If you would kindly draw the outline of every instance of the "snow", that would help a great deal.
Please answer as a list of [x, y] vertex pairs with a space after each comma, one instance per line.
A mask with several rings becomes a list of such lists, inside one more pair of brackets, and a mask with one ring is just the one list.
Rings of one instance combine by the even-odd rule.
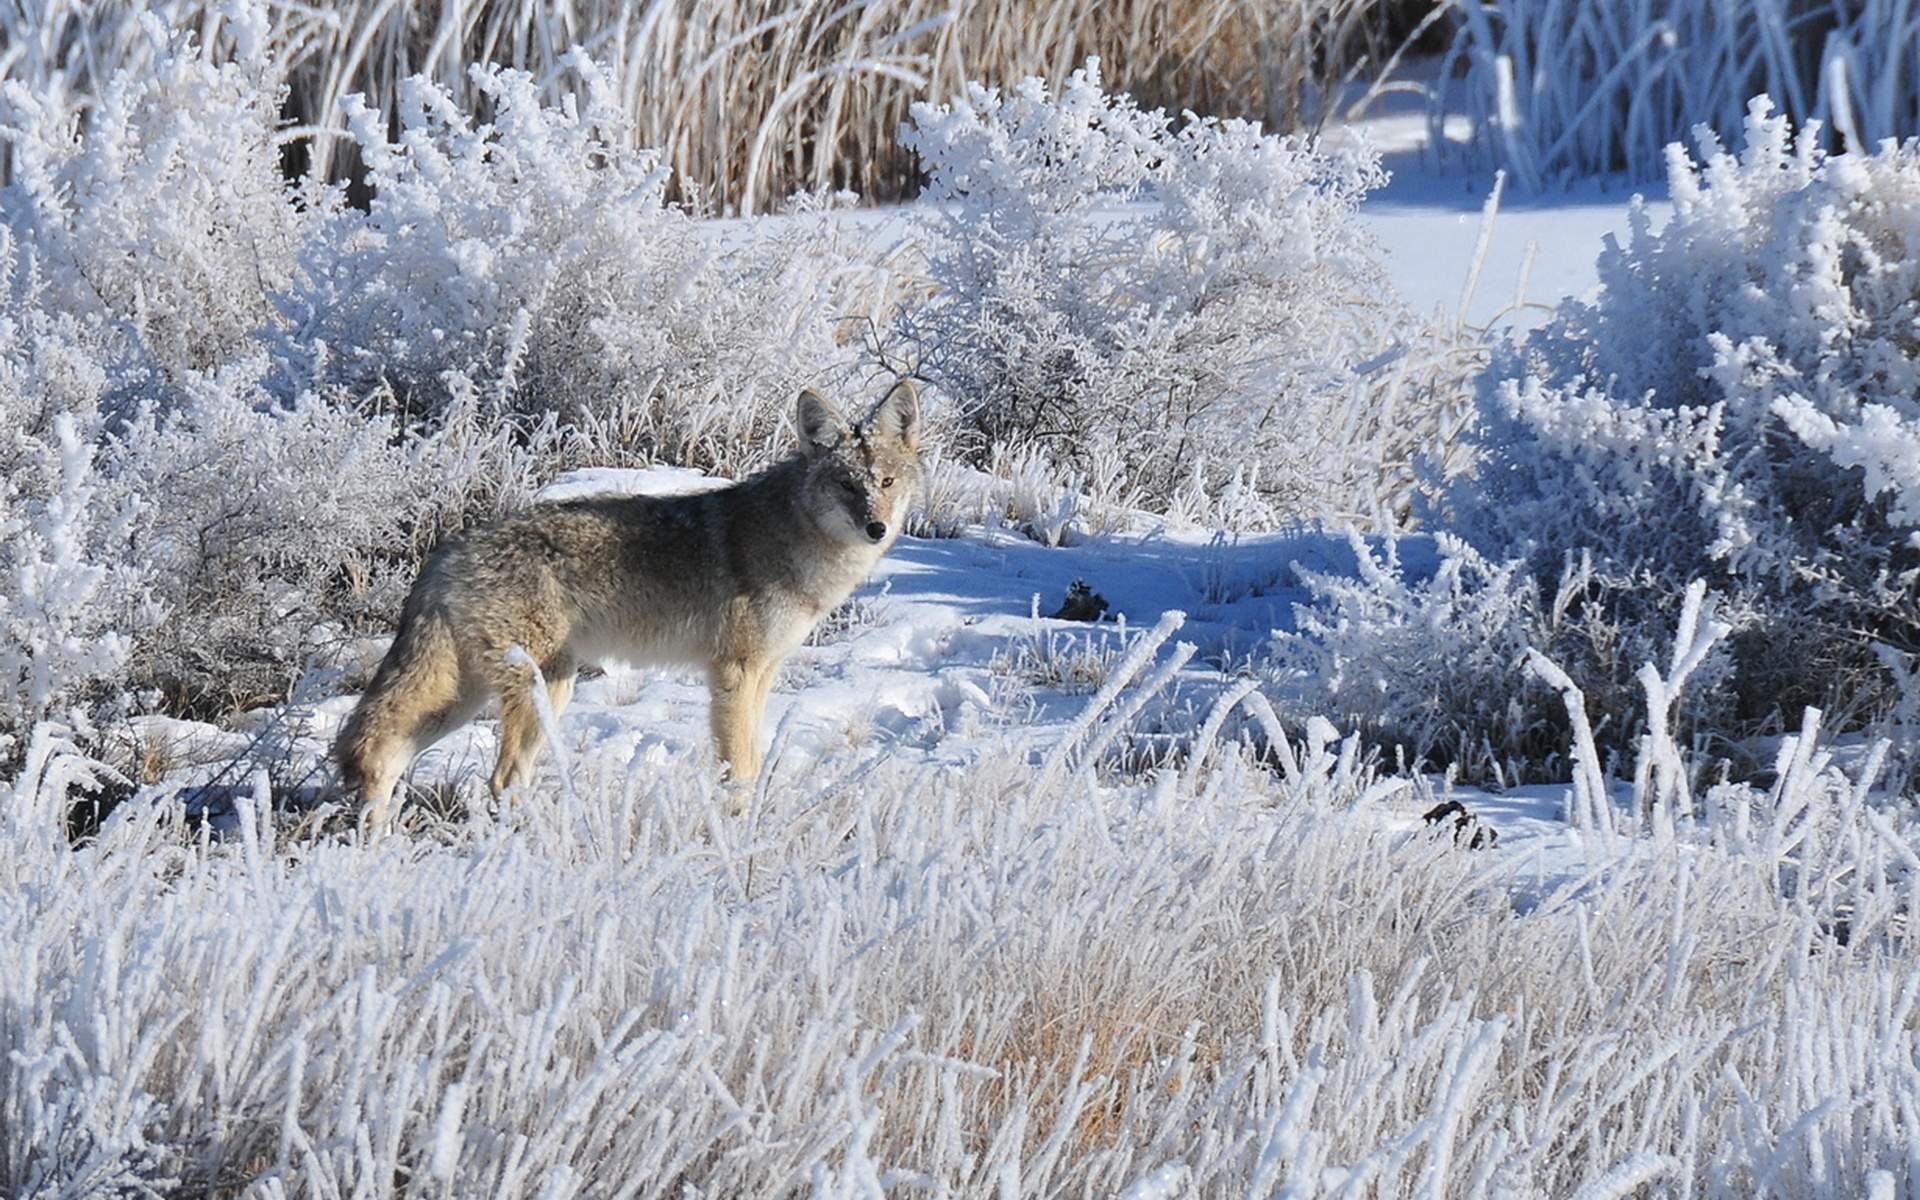
[[695, 468], [676, 466], [656, 466], [645, 468], [583, 468], [563, 473], [539, 490], [537, 500], [555, 502], [600, 495], [665, 496], [696, 494], [726, 487], [731, 481], [709, 475]]
[[1390, 181], [1367, 197], [1359, 219], [1384, 250], [1389, 277], [1404, 299], [1419, 311], [1461, 315], [1473, 325], [1500, 324], [1519, 332], [1537, 326], [1560, 299], [1587, 296], [1598, 284], [1596, 260], [1608, 235], [1626, 239], [1628, 202], [1635, 194], [1645, 196], [1653, 226], [1658, 229], [1672, 210], [1663, 184], [1596, 177], [1530, 193], [1503, 187], [1476, 293], [1462, 313], [1462, 291], [1473, 267], [1485, 204], [1497, 186], [1494, 170], [1463, 166], [1456, 145], [1437, 155], [1429, 144], [1427, 117], [1403, 96], [1389, 96], [1362, 118], [1328, 131], [1332, 143], [1362, 138], [1379, 152]]

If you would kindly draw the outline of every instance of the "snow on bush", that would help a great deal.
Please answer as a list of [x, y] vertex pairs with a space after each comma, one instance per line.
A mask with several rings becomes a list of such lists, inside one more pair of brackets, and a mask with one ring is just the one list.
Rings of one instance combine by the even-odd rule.
[[1448, 114], [1468, 117], [1475, 146], [1504, 162], [1526, 186], [1624, 169], [1639, 178], [1659, 177], [1666, 163], [1666, 148], [1702, 125], [1729, 136], [1740, 127], [1749, 98], [1763, 93], [1778, 98], [1795, 121], [1821, 121], [1853, 151], [1920, 132], [1920, 17], [1905, 0], [1860, 0], [1854, 3], [1799, 3], [1794, 0], [1619, 0], [1598, 4], [1575, 0], [1444, 0], [1456, 17], [1454, 39], [1437, 76], [1444, 81], [1431, 98], [1435, 137]]
[[1749, 717], [1796, 710], [1801, 703], [1828, 703], [1857, 716], [1886, 702], [1875, 642], [1909, 653], [1920, 646], [1920, 498], [1912, 453], [1920, 443], [1920, 351], [1912, 336], [1920, 273], [1912, 248], [1920, 222], [1920, 149], [1887, 145], [1875, 154], [1827, 158], [1810, 136], [1797, 139], [1761, 98], [1749, 110], [1745, 151], [1735, 155], [1702, 130], [1703, 162], [1672, 154], [1673, 217], [1659, 232], [1637, 207], [1627, 245], [1611, 245], [1599, 262], [1602, 290], [1592, 302], [1571, 301], [1519, 351], [1498, 360], [1485, 378], [1480, 469], [1451, 490], [1452, 514], [1467, 537], [1489, 553], [1525, 553], [1542, 574], [1585, 547], [1617, 582], [1618, 616], [1629, 625], [1661, 610], [1696, 576], [1728, 594]]
[[83, 129], [69, 128], [19, 88], [7, 93], [18, 177], [0, 196], [0, 416], [11, 431], [0, 525], [6, 529], [5, 670], [0, 676], [0, 726], [10, 740], [38, 717], [75, 704], [92, 713], [136, 690], [179, 711], [218, 711], [279, 696], [329, 639], [395, 602], [392, 580], [409, 525], [464, 492], [458, 472], [408, 470], [446, 459], [339, 394], [274, 397], [262, 385], [269, 364], [257, 340], [274, 317], [273, 290], [288, 283], [306, 229], [334, 208], [330, 196], [296, 197], [281, 184], [276, 145], [277, 73], [243, 38], [239, 57], [223, 62], [151, 21], [144, 28], [156, 55], [151, 71], [116, 74]]
[[171, 712], [219, 713], [278, 700], [345, 622], [365, 625], [397, 604], [407, 580], [393, 578], [396, 563], [410, 569], [405, 541], [409, 523], [427, 506], [435, 480], [419, 476], [421, 448], [398, 439], [391, 420], [369, 420], [355, 408], [308, 393], [286, 406], [269, 401], [258, 384], [263, 359], [193, 382], [167, 412], [149, 407], [131, 421], [117, 440], [114, 467], [119, 485], [148, 502], [143, 516], [128, 529], [123, 554], [148, 571], [171, 614], [143, 637], [133, 665], [141, 684], [162, 689]]
[[138, 29], [152, 44], [147, 65], [116, 71], [82, 118], [72, 116], [58, 95], [11, 82], [0, 90], [0, 136], [13, 150], [13, 181], [0, 196], [0, 218], [35, 259], [49, 310], [97, 318], [144, 365], [166, 378], [188, 369], [214, 369], [242, 352], [272, 314], [271, 295], [291, 279], [295, 254], [309, 227], [335, 203], [326, 191], [294, 192], [280, 174], [279, 106], [285, 85], [258, 35], [259, 9], [241, 5], [228, 29], [238, 42], [231, 59], [204, 54], [191, 32], [171, 32], [158, 14], [147, 14]]
[[39, 719], [111, 696], [134, 648], [133, 629], [150, 627], [157, 615], [150, 600], [151, 573], [121, 557], [119, 546], [143, 512], [137, 501], [102, 487], [94, 452], [72, 414], [61, 413], [43, 437], [27, 431], [16, 432], [0, 494], [0, 574], [6, 589], [0, 596], [0, 761], [10, 761], [19, 748], [9, 730], [30, 728]]
[[[803, 381], [828, 386], [851, 358], [835, 344], [841, 318], [857, 315], [860, 288], [843, 244], [814, 204], [803, 209], [778, 236], [727, 238], [666, 201], [670, 174], [655, 153], [632, 151], [606, 76], [582, 53], [565, 63], [580, 83], [566, 102], [544, 106], [541, 86], [527, 73], [477, 65], [469, 72], [489, 118], [481, 120], [424, 77], [407, 81], [392, 118], [351, 99], [348, 122], [374, 190], [368, 211], [341, 209], [314, 230], [300, 255], [294, 284], [278, 300], [284, 327], [275, 342], [290, 386], [392, 386], [410, 412], [433, 416], [468, 382], [509, 412], [551, 414], [595, 436], [603, 457], [684, 461], [735, 472], [760, 460]], [[387, 142], [390, 118], [400, 126], [398, 143]]]
[[1916, 1155], [1914, 825], [1867, 777], [1842, 775], [1812, 736], [1785, 746], [1774, 788], [1718, 787], [1705, 833], [1655, 852], [1589, 833], [1596, 856], [1556, 874], [1382, 828], [1367, 800], [1350, 809], [1322, 770], [1279, 776], [1230, 753], [1206, 772], [1103, 787], [1087, 769], [1039, 783], [1024, 746], [983, 746], [964, 768], [839, 758], [777, 792], [751, 832], [727, 821], [711, 770], [679, 754], [632, 772], [624, 746], [494, 820], [479, 812], [432, 827], [432, 838], [364, 845], [289, 825], [264, 802], [243, 802], [234, 836], [208, 840], [179, 828], [172, 804], [125, 804], [92, 844], [69, 849], [56, 826], [76, 766], [43, 738], [0, 798], [0, 992], [0, 1188], [15, 1196], [241, 1190], [263, 1195], [876, 1195], [901, 1189], [960, 1195], [1631, 1195], [1646, 1185], [1699, 1193], [1860, 1196], [1871, 1171], [1907, 1172]]
[[149, 601], [151, 574], [143, 564], [127, 559], [124, 548], [129, 527], [143, 517], [144, 502], [108, 476], [98, 446], [108, 375], [94, 354], [96, 323], [46, 309], [44, 277], [10, 232], [0, 227], [0, 603], [0, 762], [13, 761], [21, 749], [16, 736], [45, 716], [65, 716], [70, 708], [112, 698], [124, 676], [135, 630], [150, 625], [156, 615]]
[[[1434, 535], [1432, 554], [1403, 559], [1404, 542], [1390, 538], [1377, 549], [1350, 533], [1356, 570], [1291, 569], [1311, 598], [1294, 606], [1294, 630], [1277, 630], [1261, 667], [1301, 718], [1329, 717], [1412, 763], [1450, 768], [1463, 778], [1507, 782], [1563, 779], [1569, 766], [1564, 750], [1575, 735], [1567, 714], [1545, 697], [1526, 668], [1533, 655], [1543, 655], [1573, 682], [1608, 751], [1633, 753], [1646, 726], [1643, 671], [1667, 657], [1684, 601], [1622, 619], [1619, 596], [1643, 605], [1650, 599], [1634, 581], [1596, 567], [1590, 555], [1569, 556], [1557, 580], [1537, 576], [1523, 557], [1493, 561], [1464, 541], [1444, 532]], [[1665, 720], [1680, 742], [1734, 727], [1731, 655], [1716, 641], [1694, 666], [1695, 687], [1674, 696]]]
[[1412, 761], [1474, 764], [1488, 758], [1496, 769], [1535, 748], [1539, 724], [1522, 701], [1519, 665], [1542, 623], [1538, 586], [1518, 561], [1492, 563], [1464, 544], [1442, 534], [1437, 545], [1439, 564], [1427, 572], [1403, 564], [1398, 541], [1387, 540], [1377, 552], [1355, 533], [1350, 540], [1358, 570], [1350, 573], [1293, 568], [1313, 599], [1295, 606], [1295, 630], [1276, 632], [1269, 665], [1305, 715], [1320, 715], [1406, 749]]
[[[917, 104], [902, 136], [927, 171], [925, 238], [934, 295], [900, 323], [919, 367], [956, 407], [964, 452], [984, 467], [993, 453], [1037, 449], [1061, 471], [1085, 473], [1100, 452], [1127, 463], [1131, 482], [1161, 507], [1198, 474], [1207, 490], [1225, 487], [1237, 472], [1282, 518], [1354, 506], [1354, 494], [1372, 488], [1381, 455], [1377, 437], [1350, 421], [1378, 407], [1351, 390], [1355, 368], [1388, 343], [1402, 321], [1354, 211], [1362, 196], [1384, 179], [1375, 158], [1363, 151], [1330, 154], [1240, 121], [1169, 117], [1102, 90], [1098, 60], [1091, 60], [1055, 94], [1032, 78], [1005, 92], [976, 85], [952, 105]], [[1395, 431], [1424, 429], [1428, 416], [1410, 404]]]

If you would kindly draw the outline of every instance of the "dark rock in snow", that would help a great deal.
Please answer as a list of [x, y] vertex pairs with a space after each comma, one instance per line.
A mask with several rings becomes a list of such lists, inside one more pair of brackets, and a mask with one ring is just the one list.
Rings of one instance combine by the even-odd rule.
[[1092, 590], [1084, 580], [1075, 579], [1069, 586], [1063, 604], [1049, 618], [1091, 622], [1098, 622], [1110, 608], [1108, 599]]
[[1434, 826], [1450, 820], [1453, 826], [1453, 836], [1456, 843], [1465, 843], [1469, 849], [1491, 848], [1497, 845], [1498, 837], [1497, 831], [1481, 822], [1459, 800], [1449, 800], [1435, 806], [1425, 813], [1423, 819], [1427, 825]]

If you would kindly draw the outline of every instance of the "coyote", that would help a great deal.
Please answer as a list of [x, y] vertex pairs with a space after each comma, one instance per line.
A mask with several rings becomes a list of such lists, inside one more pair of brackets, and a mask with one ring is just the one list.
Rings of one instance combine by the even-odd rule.
[[799, 446], [794, 454], [753, 477], [716, 491], [680, 496], [606, 496], [539, 504], [526, 512], [457, 536], [434, 551], [411, 588], [392, 645], [335, 743], [334, 753], [369, 828], [386, 826], [396, 783], [416, 753], [472, 718], [495, 695], [500, 700], [499, 751], [489, 784], [495, 796], [526, 780], [544, 738], [530, 690], [536, 663], [555, 713], [568, 702], [579, 665], [600, 660], [705, 666], [710, 684], [712, 737], [734, 783], [749, 781], [759, 772], [758, 726], [775, 673], [785, 656], [866, 577], [897, 536], [919, 478], [919, 399], [912, 382], [901, 380], [856, 424], [810, 389], [798, 398]]

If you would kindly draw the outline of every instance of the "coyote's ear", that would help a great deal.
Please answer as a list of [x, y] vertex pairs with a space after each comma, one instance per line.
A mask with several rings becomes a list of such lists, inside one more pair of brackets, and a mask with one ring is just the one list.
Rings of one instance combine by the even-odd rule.
[[878, 436], [893, 440], [908, 451], [916, 450], [920, 431], [920, 408], [917, 388], [910, 379], [900, 379], [867, 418], [866, 427]]
[[847, 423], [837, 409], [812, 389], [801, 391], [797, 406], [797, 420], [803, 448], [810, 453], [831, 447], [847, 432]]

